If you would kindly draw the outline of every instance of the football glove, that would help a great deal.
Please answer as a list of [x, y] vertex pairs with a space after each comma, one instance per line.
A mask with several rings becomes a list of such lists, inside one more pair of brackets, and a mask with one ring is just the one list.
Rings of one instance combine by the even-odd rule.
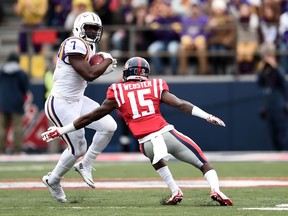
[[48, 130], [41, 134], [42, 140], [48, 142], [49, 142], [61, 136], [62, 135], [61, 132], [58, 127], [54, 126], [50, 127], [49, 126]]
[[224, 122], [220, 119], [219, 118], [214, 116], [210, 114], [206, 120], [210, 123], [221, 126], [225, 127], [226, 126]]
[[117, 59], [113, 59], [112, 63], [108, 66], [106, 70], [103, 74], [104, 75], [108, 74], [114, 71], [117, 67]]

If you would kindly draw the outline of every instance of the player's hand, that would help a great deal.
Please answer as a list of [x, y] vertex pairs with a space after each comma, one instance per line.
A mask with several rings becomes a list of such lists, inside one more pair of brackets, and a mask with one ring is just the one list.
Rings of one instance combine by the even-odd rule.
[[117, 60], [115, 59], [113, 59], [113, 61], [107, 68], [103, 74], [104, 75], [106, 75], [114, 71], [117, 67]]
[[111, 59], [113, 65], [113, 61], [114, 59], [110, 53], [104, 52], [99, 52], [96, 54], [102, 55], [104, 59]]
[[51, 126], [53, 127], [49, 127], [48, 130], [41, 134], [42, 140], [48, 142], [49, 142], [59, 137], [60, 136], [62, 135], [59, 132], [59, 128], [55, 126]]
[[206, 120], [210, 123], [217, 125], [219, 125], [225, 127], [226, 126], [224, 122], [220, 119], [219, 118], [214, 116], [210, 114]]

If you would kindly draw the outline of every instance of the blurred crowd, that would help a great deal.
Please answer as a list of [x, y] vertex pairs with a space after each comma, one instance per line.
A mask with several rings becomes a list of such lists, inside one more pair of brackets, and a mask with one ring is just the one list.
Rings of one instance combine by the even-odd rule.
[[[261, 46], [274, 46], [277, 51], [277, 58], [288, 73], [288, 2], [284, 0], [18, 0], [14, 10], [22, 19], [22, 27], [19, 45], [21, 53], [27, 52], [26, 38], [24, 29], [30, 28], [53, 27], [57, 29], [58, 44], [54, 44], [56, 49], [64, 38], [71, 33], [75, 17], [84, 11], [94, 11], [101, 17], [104, 28], [104, 34], [99, 49], [108, 52], [117, 57], [131, 49], [131, 31], [129, 27], [134, 26], [132, 46], [136, 53], [146, 54], [145, 58], [149, 58], [153, 74], [171, 74], [175, 75], [198, 74], [204, 75], [209, 74], [225, 74], [229, 73], [246, 74], [255, 73], [258, 54]], [[41, 53], [41, 44], [34, 44], [34, 53]], [[107, 31], [111, 25], [116, 25], [120, 28]], [[234, 65], [234, 70], [228, 70], [229, 66]], [[195, 65], [194, 69], [191, 73], [191, 65]]]

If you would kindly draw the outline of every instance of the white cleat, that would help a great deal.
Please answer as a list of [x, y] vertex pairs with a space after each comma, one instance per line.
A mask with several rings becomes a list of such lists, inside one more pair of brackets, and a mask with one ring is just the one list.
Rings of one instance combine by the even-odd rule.
[[92, 168], [90, 168], [84, 167], [83, 163], [80, 161], [75, 164], [74, 165], [75, 171], [76, 171], [81, 175], [83, 179], [91, 188], [95, 188], [95, 184], [92, 177]]
[[58, 183], [50, 184], [48, 178], [49, 180], [49, 177], [50, 173], [47, 173], [49, 174], [42, 177], [42, 181], [48, 188], [53, 198], [59, 202], [65, 203], [66, 202], [67, 202], [66, 196], [61, 185], [60, 186], [60, 182]]

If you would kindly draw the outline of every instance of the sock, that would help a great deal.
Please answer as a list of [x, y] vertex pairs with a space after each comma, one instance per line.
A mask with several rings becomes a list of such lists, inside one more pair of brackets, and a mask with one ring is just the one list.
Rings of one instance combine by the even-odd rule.
[[87, 167], [90, 168], [92, 167], [95, 160], [98, 156], [103, 151], [110, 141], [114, 133], [113, 132], [109, 132], [103, 131], [105, 132], [97, 131], [94, 136], [91, 144], [88, 149], [88, 150], [85, 155], [82, 159], [82, 163]]
[[65, 149], [61, 155], [59, 160], [57, 164], [51, 173], [49, 177], [49, 183], [53, 184], [54, 183], [59, 182], [64, 175], [65, 174], [71, 169], [76, 161], [79, 158], [71, 154], [67, 147], [67, 149], [66, 149]]
[[169, 166], [165, 166], [161, 168], [156, 171], [165, 182], [167, 186], [168, 186], [172, 193], [179, 189], [179, 188], [176, 183], [172, 176], [172, 175], [168, 167]]
[[212, 170], [210, 170], [204, 174], [204, 177], [207, 181], [210, 186], [211, 190], [212, 191], [216, 191], [216, 192], [220, 191], [219, 186], [219, 180], [216, 172], [213, 168]]

